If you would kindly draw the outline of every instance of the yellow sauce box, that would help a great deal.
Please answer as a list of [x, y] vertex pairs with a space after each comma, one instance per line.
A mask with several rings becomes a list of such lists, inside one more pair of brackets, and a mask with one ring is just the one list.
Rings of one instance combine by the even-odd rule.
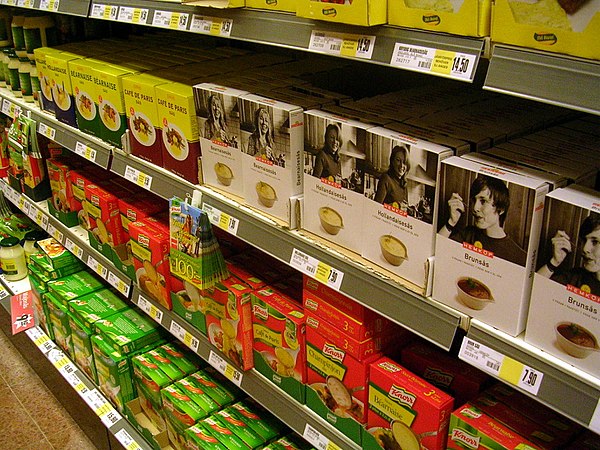
[[267, 287], [251, 293], [254, 342], [254, 358], [256, 370], [271, 380], [283, 390], [303, 404], [305, 397], [306, 367], [305, 319], [302, 307], [291, 299], [271, 288]]
[[122, 81], [124, 77], [133, 73], [134, 71], [124, 67], [114, 66], [105, 64], [93, 67], [93, 73], [97, 96], [95, 100], [97, 102], [98, 114], [100, 118], [100, 130], [99, 137], [105, 141], [110, 143], [120, 148], [122, 147], [121, 138], [127, 128], [127, 122], [125, 112], [125, 105], [123, 94]]
[[75, 111], [75, 100], [69, 73], [68, 63], [81, 58], [81, 56], [73, 53], [65, 52], [50, 52], [46, 54], [46, 67], [50, 75], [52, 82], [52, 96], [55, 106], [55, 115], [58, 120], [73, 127], [77, 127]]
[[296, 12], [296, 0], [246, 0], [246, 7], [253, 8], [273, 10], [278, 11]]
[[76, 109], [75, 110], [77, 125], [80, 130], [96, 136], [100, 136], [100, 115], [98, 110], [97, 100], [98, 96], [94, 80], [93, 69], [95, 66], [107, 64], [101, 61], [87, 58], [73, 60], [68, 63], [70, 77], [73, 90]]
[[123, 80], [123, 91], [130, 138], [131, 154], [137, 156], [158, 166], [162, 166], [162, 124], [159, 120], [155, 87], [160, 84], [167, 83], [165, 79], [144, 73], [127, 76]]
[[369, 406], [367, 420], [367, 426], [363, 435], [363, 449], [373, 449], [386, 448], [389, 441], [404, 449], [426, 448], [432, 450], [444, 450], [454, 399], [450, 396], [401, 366], [386, 356], [371, 364], [369, 378]]
[[[494, 42], [506, 43], [551, 52], [563, 53], [593, 59], [600, 59], [600, 49], [597, 42], [600, 31], [600, 5], [596, 2], [588, 2], [582, 6], [573, 8], [568, 6], [564, 9], [557, 0], [542, 0], [535, 2], [530, 2], [519, 0], [498, 0], [493, 3], [491, 37]], [[584, 2], [571, 2], [580, 5]]]
[[48, 69], [46, 59], [48, 54], [58, 52], [59, 50], [49, 47], [41, 47], [34, 49], [34, 55], [42, 94], [40, 98], [41, 102], [41, 108], [50, 113], [54, 114], [56, 105], [55, 105], [52, 93], [52, 88], [53, 72]]
[[159, 120], [162, 125], [162, 145], [163, 167], [193, 184], [202, 183], [202, 177], [200, 173], [200, 146], [197, 120], [195, 114], [194, 98], [192, 85], [183, 83], [174, 82], [159, 85], [155, 87], [157, 99]]
[[399, 0], [388, 2], [388, 24], [414, 28], [418, 28], [433, 31], [450, 33], [469, 36], [489, 36], [490, 32], [491, 0], [439, 0], [435, 1], [423, 0]]
[[298, 0], [296, 7], [296, 16], [342, 23], [366, 26], [378, 25], [387, 23], [387, 2], [374, 0], [355, 0], [351, 1], [337, 0], [331, 2], [325, 1], [303, 0]]

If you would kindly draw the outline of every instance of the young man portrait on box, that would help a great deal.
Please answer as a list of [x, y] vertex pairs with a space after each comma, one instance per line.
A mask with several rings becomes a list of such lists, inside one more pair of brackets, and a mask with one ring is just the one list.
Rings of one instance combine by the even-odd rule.
[[459, 220], [466, 209], [462, 198], [458, 193], [454, 192], [448, 201], [449, 217], [445, 225], [439, 230], [439, 234], [461, 243], [465, 242], [491, 252], [497, 257], [525, 266], [526, 260], [526, 251], [517, 244], [504, 230], [504, 224], [510, 204], [510, 197], [508, 188], [502, 180], [479, 174], [470, 187], [471, 214], [473, 219], [473, 224], [460, 229], [458, 227]]
[[538, 269], [537, 273], [562, 284], [574, 286], [586, 292], [596, 295], [600, 295], [600, 215], [593, 213], [583, 220], [579, 229], [579, 244], [581, 248], [581, 267], [564, 268], [560, 267], [569, 253], [574, 250], [569, 236], [564, 230], [558, 230], [551, 240], [552, 250], [552, 256], [545, 264]]

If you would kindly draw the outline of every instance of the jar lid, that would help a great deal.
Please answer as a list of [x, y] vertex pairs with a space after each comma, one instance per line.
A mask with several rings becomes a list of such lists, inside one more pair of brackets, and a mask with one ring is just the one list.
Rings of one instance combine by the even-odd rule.
[[39, 230], [32, 230], [28, 232], [24, 235], [24, 240], [29, 241], [36, 241], [44, 238], [48, 235], [43, 231]]
[[17, 245], [21, 242], [18, 238], [14, 237], [6, 237], [0, 241], [0, 246], [3, 247], [12, 247]]

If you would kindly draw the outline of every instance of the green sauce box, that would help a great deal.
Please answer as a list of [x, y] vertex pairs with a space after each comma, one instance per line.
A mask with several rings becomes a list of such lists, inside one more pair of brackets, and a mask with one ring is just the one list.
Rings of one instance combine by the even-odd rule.
[[210, 429], [204, 423], [199, 423], [185, 430], [186, 448], [193, 450], [229, 450], [225, 446], [221, 444]]
[[229, 413], [246, 423], [253, 431], [259, 435], [267, 442], [282, 434], [286, 428], [283, 424], [270, 413], [257, 405], [253, 405], [247, 400], [242, 400], [232, 405], [226, 409]]
[[205, 387], [196, 377], [190, 376], [176, 382], [175, 385], [193, 401], [209, 414], [211, 414], [222, 408], [212, 397], [207, 394]]
[[41, 240], [37, 242], [37, 246], [39, 247], [44, 258], [54, 269], [58, 269], [79, 264], [80, 262], [73, 254], [53, 238], [46, 238], [48, 239]]
[[29, 275], [33, 296], [33, 300], [34, 316], [37, 324], [41, 326], [42, 328], [53, 341], [54, 337], [49, 317], [49, 314], [44, 295], [47, 292], [45, 282], [39, 280], [37, 276], [33, 274], [30, 267], [29, 270]]
[[162, 430], [166, 429], [166, 424], [162, 415], [162, 404], [160, 391], [174, 381], [163, 371], [159, 367], [152, 359], [148, 358], [144, 354], [140, 354], [133, 357], [131, 361], [132, 363], [134, 386], [136, 387], [142, 408], [151, 420], [158, 428]]
[[68, 308], [62, 301], [56, 298], [51, 293], [47, 292], [44, 296], [48, 310], [49, 321], [51, 324], [55, 341], [64, 352], [70, 357], [72, 357], [71, 333], [68, 314]]
[[206, 366], [206, 363], [199, 356], [183, 347], [176, 342], [172, 342], [159, 346], [155, 350], [160, 353], [165, 357], [168, 358], [183, 372], [185, 376], [189, 375]]
[[308, 450], [313, 448], [310, 444], [306, 443], [303, 439], [298, 437], [295, 435], [287, 435], [289, 436], [284, 436], [273, 442], [262, 450]]
[[48, 283], [48, 290], [56, 299], [61, 300], [65, 306], [69, 300], [70, 301], [98, 290], [104, 288], [104, 284], [100, 280], [90, 273], [85, 271], [81, 271]]
[[42, 274], [49, 279], [57, 279], [83, 270], [85, 266], [81, 261], [75, 260], [72, 265], [56, 269], [52, 265], [41, 252], [40, 254], [32, 254], [30, 257], [30, 262], [40, 274]]
[[225, 383], [220, 383], [209, 373], [205, 369], [194, 373], [186, 379], [190, 382], [195, 382], [199, 383], [207, 395], [215, 401], [221, 407], [227, 406], [237, 400], [236, 399], [237, 395], [227, 390]]
[[229, 450], [247, 450], [250, 448], [238, 437], [237, 437], [231, 429], [223, 424], [213, 416], [206, 418], [200, 422], [207, 426], [216, 438]]
[[169, 440], [174, 448], [178, 450], [183, 450], [185, 446], [185, 430], [207, 416], [207, 412], [190, 398], [185, 391], [180, 388], [177, 384], [173, 384], [161, 390], [163, 415], [164, 413]]
[[106, 339], [99, 335], [92, 335], [91, 340], [97, 377], [97, 383], [100, 389], [119, 411], [122, 411], [126, 403], [136, 398], [136, 392], [134, 387], [132, 378], [129, 358], [125, 355], [112, 348], [112, 345]]
[[133, 309], [129, 309], [118, 313], [107, 319], [98, 320], [95, 324], [95, 331], [103, 336], [114, 349], [124, 354], [128, 354], [142, 349], [148, 345], [158, 342], [161, 338], [162, 333], [159, 325], [151, 319]]
[[239, 419], [236, 415], [232, 414], [226, 408], [212, 415], [211, 417], [220, 423], [220, 424], [233, 432], [235, 436], [242, 440], [245, 445], [252, 449], [258, 448], [259, 446], [264, 445], [266, 441], [258, 434], [252, 430], [252, 428], [244, 421]]

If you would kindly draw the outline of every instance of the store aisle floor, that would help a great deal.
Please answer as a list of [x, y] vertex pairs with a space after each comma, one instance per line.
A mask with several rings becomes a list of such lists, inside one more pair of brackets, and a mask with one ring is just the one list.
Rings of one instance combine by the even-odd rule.
[[5, 334], [0, 329], [0, 449], [15, 450], [97, 450], [69, 414], [52, 394], [44, 383], [32, 369]]

